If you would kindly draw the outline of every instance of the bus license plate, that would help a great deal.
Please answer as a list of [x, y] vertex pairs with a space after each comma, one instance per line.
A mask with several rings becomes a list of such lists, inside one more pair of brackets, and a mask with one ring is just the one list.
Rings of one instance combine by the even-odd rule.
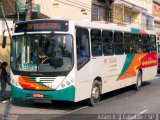
[[36, 94], [31, 95], [35, 98], [43, 98], [45, 96], [42, 94], [34, 93]]

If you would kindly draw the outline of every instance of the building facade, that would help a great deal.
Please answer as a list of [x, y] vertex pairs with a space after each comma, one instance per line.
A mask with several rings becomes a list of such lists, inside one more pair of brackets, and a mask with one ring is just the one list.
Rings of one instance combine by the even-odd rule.
[[160, 0], [153, 0], [153, 4], [152, 8], [153, 6], [152, 10], [154, 18], [154, 27], [157, 33], [157, 37], [160, 41]]
[[34, 5], [35, 4], [39, 4], [41, 7], [40, 12], [50, 17], [51, 18], [57, 18], [68, 19], [81, 20], [98, 21], [111, 21], [111, 7], [110, 7], [113, 1], [114, 0], [48, 0], [46, 3], [46, 0], [33, 0]]
[[131, 25], [137, 27], [142, 27], [144, 29], [149, 30], [153, 30], [154, 28], [154, 19], [152, 15], [151, 16], [151, 11], [152, 5], [151, 7], [152, 0], [115, 0], [113, 6], [113, 22], [126, 25]]
[[71, 19], [85, 19], [90, 20], [91, 18], [91, 0], [46, 0], [48, 1], [44, 0], [33, 0], [34, 5], [35, 4], [39, 4], [41, 7], [40, 12], [50, 17], [50, 18], [54, 18]]

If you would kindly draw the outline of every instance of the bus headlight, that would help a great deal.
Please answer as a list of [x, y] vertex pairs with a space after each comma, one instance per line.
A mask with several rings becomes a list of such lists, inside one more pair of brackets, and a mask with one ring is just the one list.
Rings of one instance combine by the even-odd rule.
[[17, 80], [11, 79], [11, 83], [17, 87], [21, 87], [20, 86]]
[[61, 85], [62, 88], [65, 88], [65, 84], [63, 82]]
[[66, 81], [66, 83], [68, 86], [72, 84], [71, 83], [70, 81]]
[[18, 86], [18, 84], [17, 80], [11, 79], [11, 83], [16, 86]]
[[68, 80], [65, 80], [63, 81], [58, 89], [63, 89], [68, 87], [72, 85], [74, 85], [74, 80], [72, 79]]

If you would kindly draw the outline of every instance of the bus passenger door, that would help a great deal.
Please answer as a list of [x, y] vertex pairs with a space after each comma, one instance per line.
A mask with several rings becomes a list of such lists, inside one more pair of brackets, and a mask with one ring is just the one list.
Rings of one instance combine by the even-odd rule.
[[91, 79], [90, 74], [90, 52], [89, 47], [90, 49], [89, 44], [89, 32], [87, 28], [76, 27], [76, 63], [77, 67], [76, 74], [76, 97], [75, 95], [76, 101], [77, 101], [85, 99], [90, 97], [90, 93], [91, 89], [90, 91], [92, 84], [90, 82]]

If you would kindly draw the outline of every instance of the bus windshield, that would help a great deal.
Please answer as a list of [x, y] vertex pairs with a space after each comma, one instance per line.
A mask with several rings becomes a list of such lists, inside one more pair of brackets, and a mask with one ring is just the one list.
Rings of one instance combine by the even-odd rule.
[[42, 35], [38, 34], [34, 35], [30, 35], [26, 34], [28, 35], [21, 35], [13, 36], [11, 48], [11, 66], [12, 70], [20, 71], [35, 72], [52, 72], [67, 71], [71, 70], [71, 69], [73, 65], [73, 42], [72, 37], [71, 35], [57, 34], [44, 34]]

